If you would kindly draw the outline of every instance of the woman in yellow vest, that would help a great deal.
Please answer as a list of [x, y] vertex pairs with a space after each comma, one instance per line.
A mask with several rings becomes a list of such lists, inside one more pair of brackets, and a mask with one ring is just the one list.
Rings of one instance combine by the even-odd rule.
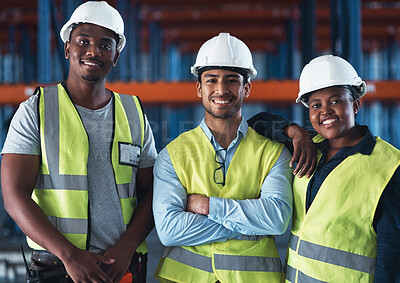
[[325, 55], [313, 59], [304, 68], [300, 77], [300, 90], [297, 100], [309, 108], [310, 121], [318, 134], [314, 139], [319, 150], [317, 168], [310, 178], [295, 178], [293, 185], [294, 195], [294, 205], [292, 225], [286, 268], [286, 282], [374, 282], [400, 282], [400, 269], [398, 264], [400, 257], [400, 240], [399, 236], [400, 210], [398, 204], [400, 197], [400, 151], [378, 137], [374, 137], [366, 126], [358, 125], [354, 120], [360, 108], [360, 99], [366, 92], [366, 85], [357, 74], [354, 68], [345, 60], [337, 56]]

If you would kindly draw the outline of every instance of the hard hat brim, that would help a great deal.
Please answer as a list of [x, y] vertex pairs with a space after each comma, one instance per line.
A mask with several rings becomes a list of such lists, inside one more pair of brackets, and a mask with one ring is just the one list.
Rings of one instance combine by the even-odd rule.
[[257, 76], [257, 72], [256, 69], [252, 68], [248, 68], [238, 67], [235, 65], [230, 65], [230, 66], [226, 64], [222, 65], [218, 64], [211, 64], [213, 65], [201, 66], [197, 66], [195, 65], [191, 67], [191, 73], [197, 77], [198, 77], [199, 73], [198, 74], [199, 69], [206, 67], [210, 67], [223, 68], [225, 67], [230, 68], [239, 68], [244, 70], [248, 73], [250, 78], [252, 79], [256, 77]]
[[308, 108], [309, 108], [309, 106], [308, 102], [304, 101], [302, 98], [308, 94], [315, 91], [330, 87], [345, 85], [350, 85], [354, 86], [361, 87], [361, 91], [358, 94], [358, 99], [359, 99], [364, 96], [367, 92], [366, 82], [362, 81], [358, 84], [353, 83], [355, 82], [351, 82], [347, 84], [342, 82], [339, 84], [330, 83], [325, 85], [316, 87], [313, 89], [301, 92], [301, 90], [298, 94], [298, 98], [297, 96], [296, 103], [297, 103], [301, 102], [302, 104]]
[[71, 33], [73, 24], [83, 23], [86, 24], [93, 24], [110, 30], [118, 35], [120, 40], [119, 41], [117, 46], [117, 50], [120, 52], [122, 51], [126, 43], [126, 39], [124, 35], [124, 34], [117, 32], [114, 31], [105, 26], [104, 26], [92, 21], [72, 21], [70, 20], [64, 24], [60, 31], [60, 36], [63, 42], [69, 41], [70, 33]]

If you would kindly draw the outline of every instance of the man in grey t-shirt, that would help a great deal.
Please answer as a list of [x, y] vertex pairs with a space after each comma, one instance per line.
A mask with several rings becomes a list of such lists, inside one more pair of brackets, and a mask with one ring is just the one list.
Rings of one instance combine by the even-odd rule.
[[[153, 176], [152, 169], [157, 154], [151, 129], [136, 97], [117, 94], [105, 88], [106, 76], [116, 64], [120, 53], [124, 46], [123, 21], [119, 13], [105, 2], [88, 1], [77, 8], [60, 32], [61, 37], [65, 43], [65, 56], [70, 64], [68, 79], [61, 84], [40, 89], [30, 98], [21, 104], [12, 121], [2, 153], [2, 189], [6, 210], [27, 236], [29, 245], [34, 249], [31, 267], [31, 275], [39, 275], [44, 282], [118, 282], [122, 279], [131, 282], [143, 282], [145, 275], [140, 280], [133, 266], [140, 261], [141, 269], [145, 271], [143, 254], [148, 250], [143, 242], [154, 225], [151, 210]], [[47, 271], [61, 267], [65, 268], [64, 273]]]

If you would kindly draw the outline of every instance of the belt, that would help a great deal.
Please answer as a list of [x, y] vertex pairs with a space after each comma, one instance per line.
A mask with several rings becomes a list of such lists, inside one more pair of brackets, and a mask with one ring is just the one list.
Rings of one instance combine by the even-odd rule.
[[42, 269], [40, 267], [54, 268], [57, 267], [64, 267], [64, 266], [61, 260], [57, 257], [49, 252], [45, 251], [42, 251], [34, 250], [31, 255], [31, 263], [32, 261], [31, 268], [34, 270], [38, 270]]

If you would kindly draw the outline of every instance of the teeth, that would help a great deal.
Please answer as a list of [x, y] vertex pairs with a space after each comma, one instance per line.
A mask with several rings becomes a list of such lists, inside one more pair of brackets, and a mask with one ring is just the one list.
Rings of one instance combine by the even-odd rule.
[[93, 62], [83, 62], [84, 64], [92, 66], [99, 66], [101, 65]]
[[225, 104], [229, 103], [229, 100], [214, 100], [215, 103], [221, 104]]
[[322, 122], [323, 125], [327, 125], [332, 123], [338, 120], [336, 119], [328, 119]]

